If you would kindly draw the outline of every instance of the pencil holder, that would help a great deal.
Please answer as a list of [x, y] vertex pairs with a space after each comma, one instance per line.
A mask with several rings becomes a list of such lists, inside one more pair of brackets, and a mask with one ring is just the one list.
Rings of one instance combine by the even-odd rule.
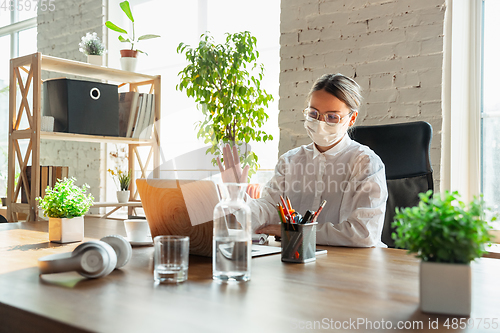
[[301, 224], [281, 223], [281, 235], [282, 255], [281, 260], [284, 262], [303, 263], [315, 261], [316, 257], [315, 253], [316, 249], [316, 228], [317, 222], [313, 223]]

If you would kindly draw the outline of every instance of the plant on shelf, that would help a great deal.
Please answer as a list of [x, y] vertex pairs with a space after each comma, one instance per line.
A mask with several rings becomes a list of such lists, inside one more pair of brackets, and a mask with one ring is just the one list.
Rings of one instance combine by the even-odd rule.
[[[258, 166], [258, 158], [255, 153], [249, 150], [249, 141], [265, 142], [274, 138], [259, 129], [268, 118], [264, 108], [274, 98], [260, 87], [264, 74], [264, 65], [256, 63], [259, 55], [256, 49], [257, 39], [246, 31], [241, 33], [227, 34], [225, 44], [215, 44], [212, 36], [202, 35], [197, 49], [180, 42], [177, 53], [185, 54], [188, 64], [179, 74], [181, 81], [175, 88], [181, 91], [185, 90], [188, 97], [194, 97], [197, 104], [204, 116], [204, 120], [197, 123], [198, 137], [211, 146], [207, 151], [216, 156], [221, 156], [222, 146], [226, 143], [237, 146], [242, 166], [250, 165], [249, 177], [256, 172]], [[216, 157], [212, 162], [216, 166]]]
[[128, 202], [130, 195], [129, 188], [132, 174], [130, 169], [127, 173], [118, 169], [113, 170], [108, 168], [108, 171], [111, 175], [117, 186], [120, 190], [117, 193], [117, 199], [119, 203], [124, 203]]
[[121, 170], [116, 170], [108, 169], [108, 171], [111, 175], [116, 183], [117, 187], [120, 188], [120, 191], [128, 191], [131, 180], [131, 170], [127, 171], [129, 172], [127, 173]]
[[81, 38], [81, 42], [79, 44], [79, 51], [85, 54], [87, 57], [88, 62], [94, 64], [98, 65], [102, 65], [102, 56], [106, 53], [106, 49], [104, 45], [95, 32], [91, 34], [89, 33]]
[[124, 1], [119, 4], [121, 9], [132, 23], [132, 33], [130, 34], [124, 29], [109, 21], [104, 24], [110, 29], [121, 34], [125, 34], [125, 37], [120, 34], [118, 38], [120, 42], [125, 43], [130, 43], [130, 49], [124, 49], [120, 51], [122, 58], [122, 69], [131, 71], [135, 71], [136, 60], [138, 52], [143, 53], [147, 55], [147, 53], [136, 48], [136, 44], [142, 40], [152, 39], [160, 37], [159, 35], [151, 34], [147, 34], [136, 38], [135, 29], [135, 21], [131, 11], [129, 1]]
[[462, 315], [470, 314], [471, 297], [470, 262], [482, 256], [485, 252], [485, 246], [491, 239], [489, 221], [496, 221], [496, 215], [486, 219], [487, 208], [482, 196], [476, 197], [467, 205], [461, 201], [458, 192], [433, 193], [429, 191], [420, 195], [420, 201], [418, 206], [400, 209], [396, 208], [395, 220], [392, 225], [397, 230], [392, 236], [397, 247], [406, 248], [409, 253], [414, 253], [421, 259], [420, 272], [420, 299], [422, 311], [429, 312]]
[[38, 205], [44, 211], [44, 216], [49, 217], [49, 240], [53, 242], [62, 243], [74, 242], [83, 240], [83, 216], [93, 204], [94, 200], [92, 194], [86, 194], [86, 190], [90, 187], [86, 184], [81, 187], [74, 184], [76, 180], [75, 178], [66, 178], [63, 180], [58, 180], [53, 188], [47, 187], [46, 193], [44, 197], [37, 197]]

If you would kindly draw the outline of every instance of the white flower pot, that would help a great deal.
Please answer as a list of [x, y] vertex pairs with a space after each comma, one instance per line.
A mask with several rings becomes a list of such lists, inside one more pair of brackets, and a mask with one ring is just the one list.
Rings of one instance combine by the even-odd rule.
[[471, 314], [471, 269], [470, 264], [455, 264], [427, 262], [422, 261], [420, 265], [420, 307], [423, 312], [467, 316]]
[[117, 197], [118, 203], [127, 203], [129, 201], [130, 191], [126, 190], [128, 191], [117, 191]]
[[135, 57], [121, 57], [120, 62], [121, 60], [121, 66], [122, 70], [126, 71], [135, 72], [136, 67], [137, 63], [137, 58]]
[[102, 66], [102, 55], [87, 55], [87, 61], [88, 63], [100, 66]]
[[49, 218], [49, 242], [63, 243], [78, 242], [83, 240], [84, 236], [84, 219], [83, 215], [78, 217], [70, 218]]

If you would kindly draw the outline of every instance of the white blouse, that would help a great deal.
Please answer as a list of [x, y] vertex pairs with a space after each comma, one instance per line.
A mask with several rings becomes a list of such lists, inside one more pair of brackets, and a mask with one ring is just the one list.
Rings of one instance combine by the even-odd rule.
[[254, 231], [263, 224], [280, 224], [280, 219], [275, 205], [280, 202], [280, 194], [284, 197], [288, 196], [294, 210], [303, 215], [309, 210], [316, 211], [323, 200], [328, 200], [317, 220], [317, 244], [339, 246], [366, 247], [378, 246], [387, 247], [380, 241], [385, 215], [387, 196], [387, 188], [384, 165], [380, 158], [368, 147], [350, 139], [347, 134], [337, 145], [323, 153], [319, 152], [313, 143], [290, 150], [279, 158], [273, 178], [267, 183], [259, 199], [249, 199], [248, 203], [252, 211], [252, 227]]

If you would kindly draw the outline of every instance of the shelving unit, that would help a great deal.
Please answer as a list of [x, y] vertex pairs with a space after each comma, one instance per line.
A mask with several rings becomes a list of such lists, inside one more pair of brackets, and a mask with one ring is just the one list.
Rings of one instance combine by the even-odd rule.
[[[159, 126], [161, 105], [161, 76], [129, 72], [45, 55], [36, 53], [10, 60], [9, 115], [8, 185], [7, 206], [8, 221], [16, 221], [15, 212], [23, 212], [27, 214], [27, 221], [33, 221], [38, 219], [38, 211], [35, 198], [40, 196], [40, 139], [88, 142], [104, 142], [128, 144], [129, 148], [129, 168], [133, 171], [130, 189], [131, 193], [130, 201], [137, 201], [138, 194], [135, 184], [135, 161], [136, 157], [141, 171], [141, 177], [146, 179], [146, 171], [152, 159], [154, 169], [153, 174], [155, 178], [159, 178], [160, 148], [160, 130]], [[150, 86], [149, 93], [155, 94], [155, 121], [150, 139], [143, 139], [75, 134], [71, 133], [47, 132], [41, 132], [41, 91], [42, 83], [41, 74], [42, 70], [74, 75], [116, 83], [121, 87], [129, 84], [129, 91], [138, 91], [139, 86]], [[148, 157], [144, 164], [141, 159], [138, 150], [138, 146], [150, 146]], [[29, 203], [17, 203], [20, 193], [21, 183], [25, 187]], [[27, 182], [26, 169], [30, 156], [32, 168], [30, 191], [26, 187]], [[23, 157], [18, 140], [29, 140], [28, 147]], [[15, 188], [14, 182], [16, 162], [21, 170], [19, 180]], [[25, 129], [19, 128], [23, 114], [27, 118], [29, 127]], [[31, 87], [33, 98], [31, 111], [27, 97]], [[17, 108], [17, 88], [21, 95], [20, 107]], [[21, 70], [28, 74], [25, 83], [21, 76]]]

